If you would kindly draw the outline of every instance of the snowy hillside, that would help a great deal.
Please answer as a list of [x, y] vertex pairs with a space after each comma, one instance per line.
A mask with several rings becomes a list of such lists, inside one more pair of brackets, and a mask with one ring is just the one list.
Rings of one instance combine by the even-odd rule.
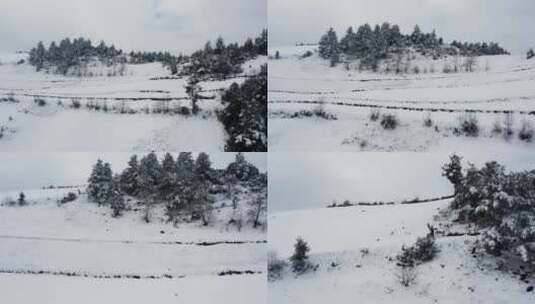
[[[227, 135], [222, 125], [218, 120], [215, 111], [222, 108], [219, 91], [229, 87], [231, 83], [245, 81], [242, 77], [221, 81], [200, 82], [203, 98], [198, 103], [203, 113], [195, 116], [190, 113], [190, 101], [185, 90], [187, 79], [173, 77], [160, 63], [125, 64], [123, 76], [107, 76], [106, 66], [97, 65], [88, 67], [94, 77], [75, 77], [35, 72], [35, 68], [26, 63], [17, 64], [17, 60], [25, 58], [23, 54], [7, 54], [0, 57], [0, 151], [18, 151], [29, 147], [41, 151], [101, 151], [106, 150], [123, 151], [174, 150], [223, 151]], [[243, 64], [244, 75], [256, 72], [265, 60], [265, 56]]]
[[[437, 151], [474, 145], [486, 146], [506, 144], [532, 150], [531, 137], [519, 135], [533, 132], [535, 124], [535, 109], [532, 104], [535, 94], [535, 61], [519, 56], [478, 56], [472, 72], [445, 72], [445, 67], [462, 66], [467, 59], [463, 57], [447, 56], [435, 60], [416, 54], [412, 55], [407, 72], [398, 74], [386, 71], [387, 63], [381, 62], [378, 72], [360, 71], [355, 62], [341, 63], [334, 67], [329, 67], [329, 62], [319, 57], [316, 46], [297, 46], [269, 50], [269, 86], [270, 148], [276, 151], [289, 150], [338, 151]], [[393, 128], [382, 126], [385, 116], [396, 121]], [[477, 130], [474, 134], [464, 128], [465, 124], [476, 125]], [[280, 58], [276, 60], [274, 54], [278, 51]], [[302, 56], [308, 51], [312, 52], [310, 56]], [[504, 140], [505, 134], [510, 134], [508, 140]]]
[[534, 301], [534, 294], [526, 292], [527, 287], [534, 285], [532, 279], [527, 280], [528, 284], [512, 273], [496, 271], [497, 262], [488, 256], [470, 254], [472, 241], [476, 238], [469, 236], [439, 236], [436, 241], [440, 251], [435, 259], [417, 267], [415, 282], [408, 288], [399, 283], [400, 267], [396, 266], [396, 255], [400, 252], [402, 245], [409, 245], [427, 232], [426, 223], [436, 224], [433, 217], [448, 206], [449, 200], [424, 204], [317, 209], [275, 213], [270, 214], [269, 249], [277, 252], [280, 258], [288, 258], [292, 252], [295, 239], [300, 236], [310, 244], [310, 261], [317, 269], [296, 277], [287, 267], [282, 278], [269, 283], [269, 301], [275, 303], [353, 303], [357, 301], [367, 303], [507, 303], [530, 303]]
[[[170, 221], [170, 202], [159, 201], [150, 205], [150, 218], [147, 223], [147, 201], [143, 197], [126, 195], [120, 198], [113, 196], [111, 203], [98, 204], [93, 196], [98, 189], [93, 178], [85, 185], [66, 185], [12, 190], [13, 186], [0, 191], [0, 262], [1, 297], [13, 303], [26, 303], [38, 300], [47, 303], [67, 303], [80, 296], [82, 303], [104, 302], [111, 298], [129, 299], [130, 303], [145, 303], [149, 298], [160, 303], [191, 302], [208, 304], [217, 301], [248, 303], [254, 298], [263, 303], [266, 297], [266, 253], [265, 212], [258, 216], [258, 228], [249, 220], [253, 206], [251, 201], [264, 193], [250, 186], [242, 173], [243, 182], [235, 181], [225, 187], [233, 194], [227, 195], [220, 186], [210, 183], [209, 203], [209, 220], [203, 221], [189, 217], [185, 209], [186, 197], [175, 198], [181, 210], [173, 209], [175, 221]], [[205, 159], [209, 175], [218, 180], [222, 169], [211, 169], [209, 160]], [[130, 174], [140, 174], [139, 183], [145, 183], [141, 177], [146, 158], [141, 158], [140, 173], [124, 170]], [[230, 163], [228, 172], [242, 172], [238, 163]], [[20, 293], [21, 288], [33, 288], [33, 293]], [[53, 284], [73, 287], [59, 291]], [[106, 188], [102, 175], [96, 184]], [[253, 168], [245, 160], [241, 160], [251, 173]], [[12, 161], [19, 161], [28, 155], [18, 157], [11, 156]], [[113, 212], [117, 205], [122, 203], [120, 213]], [[64, 172], [58, 178], [62, 179], [72, 173]], [[200, 183], [200, 177], [194, 176], [190, 180]], [[172, 158], [166, 156], [167, 166]], [[93, 174], [99, 173], [97, 164]], [[90, 168], [76, 170], [88, 172]], [[180, 159], [191, 154], [183, 153]], [[202, 194], [196, 192], [195, 197], [199, 198]], [[7, 161], [7, 155], [1, 159]]]

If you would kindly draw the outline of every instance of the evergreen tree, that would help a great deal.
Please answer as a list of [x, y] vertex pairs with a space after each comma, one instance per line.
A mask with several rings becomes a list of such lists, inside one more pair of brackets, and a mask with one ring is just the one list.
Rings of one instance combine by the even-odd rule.
[[293, 272], [297, 274], [301, 274], [305, 272], [310, 269], [310, 264], [309, 260], [308, 253], [310, 249], [309, 245], [303, 239], [299, 237], [296, 241], [294, 248], [294, 252], [290, 259], [292, 266]]
[[534, 57], [535, 57], [535, 53], [533, 49], [531, 48], [530, 48], [527, 53], [526, 57], [528, 60]]
[[133, 155], [130, 159], [128, 163], [128, 167], [122, 172], [120, 179], [120, 189], [125, 193], [132, 196], [136, 196], [138, 194], [139, 188], [138, 180], [139, 166], [137, 158], [137, 155]]
[[259, 74], [247, 79], [245, 82], [240, 85], [233, 83], [224, 93], [222, 97], [222, 101], [225, 107], [218, 117], [225, 127], [225, 129], [229, 136], [225, 149], [227, 151], [265, 152], [267, 149], [267, 66], [263, 65]]
[[113, 176], [110, 164], [108, 163], [104, 163], [99, 159], [94, 166], [91, 174], [88, 180], [88, 184], [87, 191], [89, 199], [101, 205], [105, 204], [109, 202], [109, 198], [112, 192], [114, 186], [113, 183]]
[[158, 191], [162, 174], [162, 171], [156, 155], [153, 151], [140, 160], [138, 177], [139, 191], [139, 195], [143, 198], [145, 205], [145, 221], [148, 222], [150, 221], [150, 209], [155, 203], [158, 196]]
[[463, 159], [454, 153], [450, 158], [450, 161], [442, 167], [442, 176], [444, 176], [454, 185], [455, 193], [457, 193], [462, 182], [463, 177], [461, 160]]
[[200, 180], [205, 181], [211, 181], [212, 179], [213, 170], [211, 166], [212, 165], [208, 154], [203, 152], [200, 152], [197, 157], [196, 161], [195, 162], [195, 174]]
[[337, 65], [335, 64], [339, 62], [340, 49], [339, 48], [338, 41], [336, 33], [333, 28], [330, 28], [327, 33], [322, 36], [319, 43], [319, 54], [322, 58], [330, 60], [331, 66]]

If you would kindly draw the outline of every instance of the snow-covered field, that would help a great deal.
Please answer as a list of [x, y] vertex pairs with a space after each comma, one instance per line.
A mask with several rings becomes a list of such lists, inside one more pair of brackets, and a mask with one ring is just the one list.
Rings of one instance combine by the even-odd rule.
[[[227, 87], [233, 82], [241, 82], [244, 78], [238, 78], [221, 81], [211, 81], [201, 83], [205, 99], [198, 102], [203, 114], [194, 117], [180, 114], [166, 114], [161, 112], [179, 112], [182, 107], [191, 107], [185, 90], [186, 78], [174, 79], [169, 72], [158, 63], [134, 65], [127, 64], [123, 76], [108, 76], [101, 66], [93, 67], [95, 77], [67, 77], [37, 72], [28, 64], [17, 64], [18, 60], [26, 58], [27, 54], [0, 54], [0, 100], [12, 98], [18, 102], [0, 101], [0, 126], [3, 131], [0, 140], [0, 151], [17, 151], [30, 149], [41, 151], [123, 151], [177, 150], [223, 151], [226, 137], [223, 127], [217, 119], [214, 111], [221, 108], [219, 90]], [[253, 74], [266, 59], [260, 57], [244, 64], [243, 69], [246, 75]], [[35, 99], [43, 99], [46, 104], [39, 107]]]
[[[73, 302], [82, 303], [106, 302], [111, 299], [135, 303], [154, 301], [161, 303], [249, 303], [254, 300], [264, 304], [266, 297], [266, 233], [261, 229], [254, 229], [248, 225], [239, 230], [226, 224], [231, 211], [231, 202], [219, 196], [217, 200], [213, 223], [208, 228], [197, 222], [179, 224], [175, 227], [166, 221], [163, 206], [153, 209], [151, 224], [143, 221], [143, 208], [133, 199], [127, 202], [131, 209], [118, 218], [112, 218], [110, 207], [100, 207], [87, 200], [84, 185], [61, 188], [44, 188], [0, 191], [0, 293], [3, 301], [11, 303], [69, 303]], [[11, 199], [17, 199], [20, 190], [25, 193], [28, 206], [11, 206], [6, 203]], [[79, 193], [78, 200], [61, 205], [57, 202], [69, 192]]]
[[368, 303], [532, 303], [535, 299], [535, 294], [526, 292], [527, 287], [533, 285], [533, 280], [527, 284], [511, 273], [495, 271], [496, 262], [486, 256], [474, 256], [470, 255], [472, 236], [440, 237], [436, 240], [440, 250], [436, 259], [416, 267], [416, 283], [406, 288], [398, 280], [399, 270], [395, 258], [404, 244], [410, 245], [419, 237], [427, 233], [426, 223], [433, 223], [434, 216], [450, 202], [445, 200], [426, 204], [317, 209], [272, 213], [269, 218], [270, 227], [268, 240], [270, 250], [274, 250], [283, 258], [288, 258], [291, 254], [296, 237], [302, 236], [311, 246], [310, 262], [319, 265], [318, 270], [296, 277], [288, 270], [280, 281], [269, 282], [269, 303], [353, 303], [357, 302]]
[[[531, 277], [524, 279], [510, 269], [503, 271], [496, 270], [501, 261], [486, 254], [471, 252], [477, 236], [452, 236], [449, 232], [464, 233], [468, 231], [464, 226], [452, 226], [444, 213], [452, 199], [444, 199], [425, 203], [403, 204], [403, 200], [430, 198], [453, 194], [453, 187], [441, 174], [441, 167], [448, 157], [448, 153], [273, 153], [269, 159], [270, 212], [268, 218], [268, 250], [276, 253], [279, 258], [289, 262], [281, 279], [269, 282], [269, 303], [520, 303], [533, 303], [535, 294], [526, 291], [529, 286], [535, 286], [535, 280]], [[428, 233], [428, 223], [437, 228], [437, 244], [440, 251], [435, 258], [416, 267], [416, 281], [407, 288], [399, 281], [400, 270], [396, 258], [403, 245], [410, 245]], [[495, 151], [475, 151], [463, 155], [463, 166], [473, 162], [477, 167], [488, 161], [495, 160], [506, 166], [507, 170], [520, 171], [534, 169], [534, 156], [525, 150], [510, 150], [511, 154]], [[289, 258], [294, 252], [294, 245], [297, 237], [302, 237], [310, 246], [310, 262], [318, 268], [298, 276], [292, 272]], [[346, 199], [353, 203], [362, 202], [393, 201], [393, 205], [361, 206], [325, 208], [335, 198], [339, 204]]]
[[[473, 142], [489, 147], [504, 141], [503, 136], [492, 131], [496, 123], [504, 126], [505, 112], [512, 112], [512, 128], [515, 134], [506, 144], [533, 150], [533, 144], [520, 141], [517, 137], [518, 132], [525, 122], [535, 128], [535, 61], [519, 56], [478, 56], [475, 72], [443, 73], [443, 66], [457, 64], [462, 67], [463, 58], [443, 58], [436, 60], [416, 56], [411, 63], [412, 68], [419, 66], [419, 73], [396, 74], [392, 73], [361, 71], [351, 64], [346, 68], [344, 62], [333, 68], [315, 53], [309, 57], [300, 57], [308, 50], [314, 50], [315, 46], [301, 46], [270, 49], [271, 57], [278, 49], [281, 59], [270, 59], [269, 64], [269, 110], [270, 114], [269, 141], [271, 151], [296, 150], [325, 151], [441, 151], [469, 145]], [[471, 113], [476, 117], [480, 129], [479, 136], [475, 138], [454, 134], [454, 128], [459, 127], [461, 119], [465, 117]], [[384, 130], [379, 121], [371, 121], [369, 117], [372, 110], [377, 110], [381, 114], [394, 114], [400, 123], [395, 130]], [[338, 118], [332, 121], [316, 117], [289, 118], [292, 114], [304, 110], [313, 110], [321, 108]], [[431, 126], [424, 126], [424, 118], [431, 118]]]

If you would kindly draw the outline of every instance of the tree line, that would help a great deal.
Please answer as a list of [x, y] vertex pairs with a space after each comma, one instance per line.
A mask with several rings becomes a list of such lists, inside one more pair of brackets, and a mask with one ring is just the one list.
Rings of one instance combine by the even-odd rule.
[[38, 72], [46, 67], [55, 67], [58, 73], [66, 74], [71, 67], [79, 65], [84, 62], [88, 62], [92, 57], [98, 57], [100, 61], [108, 63], [122, 62], [126, 62], [126, 58], [122, 57], [123, 51], [119, 49], [116, 49], [114, 45], [109, 46], [102, 40], [98, 46], [93, 45], [90, 39], [78, 38], [72, 40], [66, 37], [57, 44], [54, 40], [47, 49], [41, 40], [36, 47], [32, 48], [29, 54], [29, 63], [34, 66]]
[[358, 27], [355, 32], [352, 26], [348, 28], [344, 36], [339, 41], [335, 29], [331, 28], [321, 37], [319, 43], [319, 53], [320, 57], [329, 60], [332, 66], [336, 65], [340, 60], [341, 55], [360, 59], [362, 67], [371, 68], [375, 68], [381, 59], [385, 59], [392, 53], [398, 53], [410, 47], [415, 49], [425, 55], [429, 54], [435, 59], [444, 54], [470, 56], [493, 55], [510, 54], [495, 42], [471, 43], [454, 41], [450, 46], [446, 46], [442, 37], [438, 37], [435, 31], [428, 33], [423, 32], [417, 24], [412, 33], [406, 35], [401, 33], [399, 26], [386, 22], [380, 25], [378, 24], [373, 27], [367, 23]]
[[98, 204], [110, 206], [114, 217], [120, 216], [128, 208], [124, 197], [131, 197], [141, 201], [145, 209], [143, 219], [147, 222], [151, 222], [151, 209], [157, 205], [164, 205], [168, 221], [176, 224], [181, 221], [200, 221], [205, 225], [209, 225], [212, 220], [212, 213], [214, 209], [215, 195], [222, 193], [233, 201], [233, 208], [238, 208], [237, 188], [246, 188], [255, 193], [249, 202], [248, 214], [254, 227], [262, 225], [261, 215], [266, 209], [266, 198], [267, 176], [246, 160], [243, 154], [238, 153], [234, 161], [222, 170], [213, 168], [208, 154], [200, 152], [195, 159], [191, 152], [180, 152], [176, 159], [171, 154], [166, 153], [161, 162], [153, 151], [139, 159], [135, 154], [131, 157], [126, 168], [120, 173], [114, 174], [109, 163], [98, 160], [94, 166], [88, 181], [87, 192], [89, 200]]
[[222, 37], [217, 38], [213, 46], [211, 40], [205, 44], [204, 48], [196, 51], [187, 59], [188, 63], [184, 65], [182, 73], [189, 75], [196, 75], [202, 78], [207, 77], [224, 78], [233, 74], [242, 73], [241, 64], [248, 60], [253, 59], [260, 55], [267, 55], [267, 29], [265, 29], [255, 38], [249, 38], [241, 45], [235, 43], [225, 44]]

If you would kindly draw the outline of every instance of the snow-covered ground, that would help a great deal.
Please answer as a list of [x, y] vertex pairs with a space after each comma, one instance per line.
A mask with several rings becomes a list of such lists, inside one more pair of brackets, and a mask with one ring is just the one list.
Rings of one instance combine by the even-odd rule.
[[[238, 78], [221, 81], [202, 82], [203, 95], [209, 99], [200, 100], [199, 105], [204, 113], [195, 117], [176, 114], [166, 114], [161, 111], [178, 111], [183, 107], [191, 107], [185, 90], [186, 78], [174, 79], [167, 70], [158, 63], [134, 65], [127, 64], [123, 76], [108, 76], [101, 66], [92, 67], [95, 77], [67, 77], [39, 72], [28, 64], [17, 64], [18, 60], [27, 58], [25, 54], [0, 54], [0, 100], [4, 98], [12, 98], [19, 102], [0, 102], [0, 125], [3, 129], [0, 141], [0, 151], [20, 151], [29, 149], [43, 151], [112, 151], [188, 150], [223, 151], [226, 137], [223, 127], [215, 115], [215, 110], [221, 108], [219, 90], [227, 87], [233, 82], [242, 82], [244, 78]], [[264, 56], [243, 64], [244, 74], [251, 74], [258, 70], [260, 65], [267, 60]], [[44, 100], [46, 104], [42, 107], [35, 103], [36, 98]]]
[[[217, 301], [224, 303], [266, 303], [266, 232], [262, 229], [254, 229], [247, 223], [240, 229], [226, 223], [233, 212], [230, 200], [221, 195], [215, 195], [215, 207], [212, 224], [205, 226], [198, 222], [173, 224], [167, 222], [163, 205], [153, 208], [150, 224], [143, 221], [143, 207], [133, 198], [127, 199], [128, 210], [120, 217], [112, 218], [110, 207], [89, 202], [79, 176], [87, 176], [91, 169], [88, 153], [73, 153], [55, 158], [48, 154], [12, 153], [0, 153], [0, 161], [8, 164], [2, 167], [2, 174], [25, 174], [22, 169], [25, 165], [36, 173], [27, 176], [26, 187], [18, 188], [11, 183], [3, 183], [8, 177], [0, 177], [0, 292], [3, 301], [11, 303], [73, 303], [107, 302], [112, 299], [134, 303], [153, 301], [160, 303], [213, 303]], [[43, 170], [63, 182], [71, 176], [74, 185], [49, 183], [35, 187], [42, 180]], [[115, 153], [99, 155], [109, 160], [116, 171], [128, 156]], [[214, 167], [225, 167], [233, 156], [214, 153]], [[238, 209], [247, 214], [248, 194], [245, 188], [239, 199]], [[69, 191], [78, 195], [77, 200], [62, 205], [58, 203]], [[10, 205], [9, 201], [17, 200], [21, 191], [25, 193], [26, 206]], [[49, 169], [57, 166], [66, 166], [65, 170]]]
[[435, 259], [416, 268], [417, 277], [414, 285], [407, 287], [401, 285], [398, 278], [399, 268], [395, 263], [395, 256], [400, 252], [402, 244], [410, 245], [419, 237], [427, 233], [426, 223], [433, 223], [433, 216], [448, 205], [448, 200], [426, 204], [319, 209], [272, 213], [269, 218], [269, 249], [277, 251], [282, 258], [289, 258], [296, 238], [301, 235], [311, 246], [310, 262], [319, 265], [318, 270], [296, 277], [288, 270], [282, 279], [269, 284], [269, 303], [353, 303], [357, 302], [368, 303], [532, 303], [535, 299], [535, 294], [526, 292], [526, 288], [534, 284], [533, 279], [527, 284], [511, 273], [495, 271], [496, 262], [486, 256], [471, 256], [470, 251], [474, 237], [439, 237], [437, 241], [440, 251]]
[[[441, 174], [441, 167], [447, 158], [447, 153], [276, 153], [269, 157], [270, 207], [268, 237], [268, 248], [286, 261], [293, 253], [296, 238], [301, 237], [310, 245], [310, 260], [317, 269], [296, 277], [287, 266], [281, 279], [269, 283], [269, 303], [505, 303], [533, 303], [535, 295], [526, 288], [535, 285], [535, 280], [529, 276], [526, 282], [510, 271], [497, 271], [499, 260], [480, 253], [473, 255], [471, 251], [477, 236], [445, 236], [447, 231], [466, 232], [464, 227], [449, 227], [441, 212], [447, 209], [451, 200], [447, 199], [417, 204], [401, 204], [404, 199], [436, 197], [453, 193], [452, 187]], [[412, 245], [416, 239], [428, 233], [427, 223], [438, 228], [436, 241], [440, 251], [435, 259], [417, 266], [415, 284], [405, 288], [399, 281], [400, 267], [396, 265], [396, 255], [400, 253], [402, 245]], [[478, 151], [463, 155], [463, 166], [470, 162], [478, 166], [493, 159], [505, 165], [508, 170], [520, 171], [533, 169], [535, 163], [533, 155], [524, 150], [508, 154], [494, 151], [485, 153]], [[327, 208], [327, 195], [341, 203], [344, 198], [355, 202], [396, 201], [394, 205]], [[283, 206], [279, 201], [293, 206]]]
[[[520, 141], [516, 136], [523, 123], [529, 123], [535, 128], [535, 61], [519, 56], [478, 56], [475, 72], [443, 73], [443, 66], [457, 64], [462, 68], [463, 58], [443, 58], [436, 60], [416, 56], [411, 63], [411, 69], [418, 65], [420, 72], [397, 75], [393, 73], [360, 71], [351, 63], [347, 68], [343, 62], [332, 69], [327, 61], [320, 59], [317, 53], [305, 58], [300, 57], [308, 50], [314, 51], [315, 46], [279, 47], [280, 59], [269, 60], [269, 110], [270, 114], [269, 141], [271, 151], [298, 150], [325, 151], [440, 151], [463, 146], [475, 141], [486, 147], [493, 146], [504, 140], [501, 135], [492, 132], [495, 123], [499, 122], [503, 126], [507, 110], [512, 113], [514, 136], [507, 144], [533, 150], [533, 144]], [[478, 121], [480, 133], [477, 139], [454, 135], [453, 129], [460, 126], [459, 120], [469, 112], [473, 112]], [[378, 121], [371, 121], [369, 117], [372, 110], [378, 110], [380, 114], [395, 114], [400, 125], [394, 130], [384, 130]], [[338, 120], [328, 120], [316, 117], [288, 118], [291, 114], [304, 110], [313, 110], [321, 107], [327, 112], [336, 116]], [[424, 118], [431, 118], [432, 126], [424, 126]], [[273, 49], [269, 51], [272, 58], [277, 49]]]
[[[264, 232], [246, 227], [239, 233], [235, 228], [224, 225], [223, 220], [228, 212], [224, 207], [216, 211], [216, 220], [212, 227], [202, 227], [199, 223], [181, 224], [176, 227], [165, 222], [162, 209], [154, 210], [154, 222], [147, 224], [142, 221], [142, 211], [129, 211], [119, 218], [111, 218], [109, 207], [99, 207], [87, 201], [84, 193], [74, 202], [59, 206], [56, 201], [70, 191], [77, 193], [83, 191], [83, 187], [64, 189], [29, 189], [25, 191], [29, 206], [0, 206], [0, 291], [3, 299], [11, 303], [30, 303], [37, 299], [44, 303], [68, 303], [76, 296], [82, 297], [97, 292], [102, 299], [124, 299], [132, 297], [134, 303], [141, 303], [148, 298], [158, 299], [162, 303], [186, 302], [211, 303], [216, 299], [244, 303], [253, 299], [265, 299], [265, 274], [266, 248]], [[252, 274], [218, 276], [222, 271], [248, 271]], [[7, 197], [17, 197], [14, 191], [1, 192], [2, 202]], [[53, 284], [61, 284], [63, 292], [53, 288]], [[28, 294], [20, 291], [30, 287], [34, 291]]]

